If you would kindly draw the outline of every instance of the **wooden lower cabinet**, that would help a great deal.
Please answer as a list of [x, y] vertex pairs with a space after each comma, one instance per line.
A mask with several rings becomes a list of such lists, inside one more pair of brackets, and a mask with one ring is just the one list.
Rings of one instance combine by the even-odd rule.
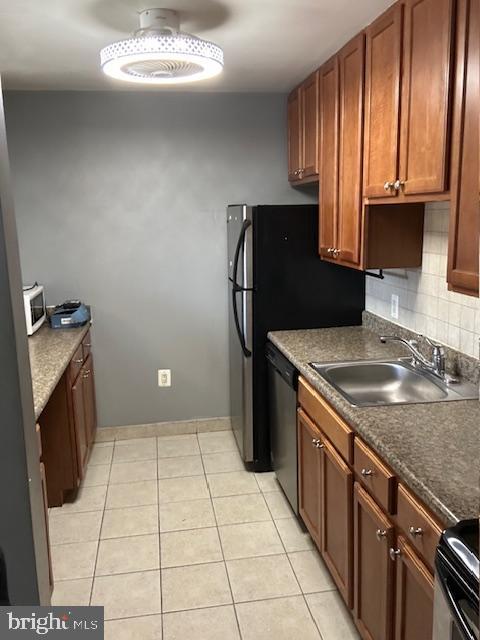
[[46, 477], [46, 482], [49, 507], [61, 506], [69, 494], [74, 495], [83, 479], [91, 449], [94, 442], [97, 425], [93, 362], [93, 356], [91, 352], [90, 333], [89, 331], [75, 352], [71, 362], [56, 387], [39, 419]]
[[340, 592], [348, 606], [352, 607], [352, 499], [353, 473], [327, 439], [323, 439], [321, 471], [321, 503], [322, 507], [321, 530], [321, 553], [335, 581]]
[[71, 394], [74, 426], [76, 441], [76, 451], [79, 479], [83, 479], [88, 461], [89, 449], [87, 435], [85, 413], [84, 388], [84, 384], [83, 375], [80, 373], [77, 378], [71, 389]]
[[[298, 454], [299, 512], [345, 602], [352, 612], [359, 634], [363, 640], [431, 640], [433, 620], [433, 556], [441, 525], [421, 503], [396, 477], [374, 451], [355, 434], [348, 434], [343, 427], [343, 421], [317, 392], [300, 378], [298, 398], [300, 406], [297, 419]], [[391, 515], [384, 513], [387, 508]]]
[[299, 483], [299, 513], [313, 540], [320, 548], [320, 530], [321, 496], [320, 492], [321, 478], [321, 465], [322, 461], [318, 445], [320, 441], [320, 431], [302, 410], [299, 410], [297, 425]]
[[352, 600], [352, 497], [353, 473], [323, 433], [307, 415], [300, 409], [298, 413], [299, 497], [299, 513], [330, 571], [345, 602], [351, 608]]
[[49, 528], [48, 505], [47, 489], [46, 482], [45, 465], [40, 461], [40, 473], [42, 492], [43, 503], [45, 519], [46, 536], [47, 544], [48, 557], [49, 573], [49, 578], [50, 592], [53, 593], [54, 584], [54, 580], [53, 575], [51, 554], [50, 545]]
[[91, 447], [95, 439], [97, 425], [96, 404], [94, 380], [93, 357], [91, 353], [88, 356], [82, 369], [83, 385], [85, 420], [85, 427], [88, 446]]
[[364, 640], [391, 640], [393, 630], [393, 614], [394, 564], [391, 560], [389, 551], [394, 545], [395, 534], [393, 525], [369, 495], [359, 484], [355, 482], [354, 489], [354, 615], [357, 627]]
[[433, 597], [434, 589], [433, 578], [425, 565], [420, 560], [414, 550], [408, 545], [403, 537], [399, 536], [397, 545], [396, 568], [395, 640], [428, 640], [432, 639], [433, 621]]

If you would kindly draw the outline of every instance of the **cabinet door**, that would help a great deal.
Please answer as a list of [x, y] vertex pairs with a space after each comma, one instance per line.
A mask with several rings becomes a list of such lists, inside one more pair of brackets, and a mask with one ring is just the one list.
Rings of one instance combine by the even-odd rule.
[[402, 107], [400, 177], [405, 194], [428, 194], [444, 192], [447, 187], [446, 183], [448, 147], [449, 96], [451, 65], [453, 0], [405, 0], [404, 74], [402, 86]]
[[320, 140], [319, 163], [319, 237], [320, 243], [319, 250], [320, 256], [330, 258], [331, 254], [328, 250], [336, 247], [337, 236], [336, 232], [338, 195], [338, 114], [339, 92], [338, 58], [335, 57], [322, 66], [319, 72], [320, 94]]
[[94, 380], [93, 355], [90, 353], [82, 369], [83, 381], [84, 406], [85, 412], [85, 427], [87, 442], [89, 447], [93, 444], [95, 437], [97, 425], [96, 406]]
[[479, 35], [480, 25], [478, 0], [461, 0], [458, 4], [456, 76], [452, 160], [452, 192], [449, 237], [448, 271], [447, 278], [451, 289], [464, 293], [478, 296], [479, 288], [479, 253], [480, 217], [478, 191], [479, 185], [479, 106], [480, 102], [479, 79]]
[[338, 454], [328, 440], [323, 439], [321, 474], [321, 490], [323, 510], [321, 516], [322, 525], [321, 546], [321, 553], [347, 605], [351, 608], [352, 604], [351, 582], [352, 576], [352, 546], [353, 532], [352, 511], [353, 475], [348, 466]]
[[88, 444], [86, 428], [84, 394], [83, 375], [81, 372], [77, 378], [71, 389], [73, 412], [77, 450], [77, 455], [78, 471], [80, 479], [83, 479], [88, 456]]
[[340, 126], [339, 161], [338, 212], [337, 230], [338, 238], [336, 246], [340, 251], [338, 261], [348, 266], [359, 266], [361, 255], [362, 197], [363, 116], [364, 68], [364, 52], [365, 40], [362, 32], [339, 52], [340, 102], [339, 116]]
[[318, 442], [320, 438], [320, 432], [304, 412], [300, 409], [298, 413], [297, 427], [298, 445], [299, 513], [310, 534], [320, 548], [320, 523], [321, 501], [320, 485], [321, 479], [321, 457]]
[[397, 192], [393, 187], [398, 175], [400, 112], [401, 60], [403, 6], [397, 3], [370, 26], [366, 31], [365, 115], [364, 148], [364, 195], [368, 197], [378, 197], [395, 196]]
[[45, 466], [42, 461], [40, 464], [40, 472], [42, 495], [44, 509], [45, 521], [46, 534], [47, 546], [48, 557], [49, 573], [49, 577], [50, 591], [53, 592], [54, 582], [52, 566], [51, 553], [49, 531], [48, 501], [47, 494], [47, 488], [46, 479]]
[[395, 640], [424, 640], [432, 637], [433, 623], [433, 592], [434, 588], [432, 576], [413, 550], [400, 536], [397, 544], [399, 553], [396, 558], [396, 597], [395, 620]]
[[394, 544], [394, 527], [370, 496], [355, 482], [354, 489], [354, 610], [355, 622], [364, 640], [391, 640], [392, 634], [394, 564], [390, 558], [389, 550]]
[[302, 127], [302, 157], [301, 168], [302, 172], [301, 177], [306, 177], [318, 175], [318, 146], [319, 130], [318, 121], [319, 117], [318, 110], [318, 97], [319, 89], [318, 70], [308, 78], [302, 85], [300, 89], [301, 97]]
[[288, 97], [287, 115], [288, 119], [287, 127], [288, 135], [288, 180], [294, 181], [299, 179], [298, 172], [300, 168], [302, 152], [301, 143], [301, 98], [299, 90], [295, 88]]

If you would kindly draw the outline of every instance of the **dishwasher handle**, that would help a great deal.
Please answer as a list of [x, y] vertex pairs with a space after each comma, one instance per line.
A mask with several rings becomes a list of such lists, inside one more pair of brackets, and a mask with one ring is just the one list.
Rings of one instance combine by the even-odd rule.
[[266, 352], [266, 357], [269, 363], [274, 369], [292, 389], [297, 390], [298, 372], [294, 365], [275, 347], [271, 343], [267, 343]]

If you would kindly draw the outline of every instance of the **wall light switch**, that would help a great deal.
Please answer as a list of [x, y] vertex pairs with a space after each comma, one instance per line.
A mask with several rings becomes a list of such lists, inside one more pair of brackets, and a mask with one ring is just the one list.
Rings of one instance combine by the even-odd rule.
[[395, 294], [391, 294], [391, 317], [395, 319], [399, 319], [399, 296]]
[[171, 370], [169, 369], [164, 369], [162, 370], [158, 370], [158, 386], [161, 387], [171, 387]]

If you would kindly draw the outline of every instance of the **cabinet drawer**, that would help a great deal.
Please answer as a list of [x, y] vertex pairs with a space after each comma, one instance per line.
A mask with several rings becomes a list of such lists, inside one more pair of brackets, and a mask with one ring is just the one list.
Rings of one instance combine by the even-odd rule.
[[313, 389], [303, 378], [299, 378], [298, 399], [299, 403], [307, 413], [317, 424], [330, 441], [347, 462], [353, 463], [353, 444], [354, 432], [327, 403], [318, 392]]
[[91, 351], [92, 344], [91, 343], [91, 334], [90, 329], [85, 336], [82, 342], [83, 354], [84, 361], [86, 360]]
[[72, 383], [76, 378], [84, 362], [83, 347], [81, 343], [73, 355], [73, 356], [69, 366], [69, 372]]
[[356, 436], [354, 444], [354, 468], [357, 476], [363, 485], [383, 508], [389, 513], [395, 513], [395, 500], [396, 478], [393, 473], [389, 470], [373, 451], [368, 447]]
[[443, 528], [433, 518], [411, 493], [403, 486], [399, 484], [398, 491], [398, 501], [397, 524], [404, 532], [411, 545], [420, 553], [432, 571], [434, 567], [434, 560], [436, 548]]

